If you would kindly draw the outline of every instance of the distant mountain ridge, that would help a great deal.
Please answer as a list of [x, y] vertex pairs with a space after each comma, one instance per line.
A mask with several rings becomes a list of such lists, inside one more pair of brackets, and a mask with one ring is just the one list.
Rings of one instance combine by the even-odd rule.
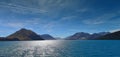
[[[39, 35], [36, 33], [30, 30], [23, 28], [10, 35], [6, 37], [0, 37], [0, 41], [23, 41], [36, 40], [56, 40], [58, 39], [56, 38], [55, 38], [48, 34]], [[63, 38], [61, 39], [61, 38], [57, 40], [119, 40], [120, 40], [120, 31], [116, 31], [118, 32], [109, 33], [111, 32], [103, 32], [90, 34], [85, 32], [79, 32], [72, 35], [64, 39]]]
[[120, 31], [116, 31], [118, 32], [112, 32], [114, 33], [107, 34], [96, 39], [99, 40], [120, 40]]
[[110, 34], [110, 32], [98, 32], [100, 33], [96, 33], [90, 34], [92, 35], [88, 38], [91, 40], [93, 40], [105, 35]]
[[66, 38], [66, 40], [93, 40], [99, 37], [104, 35], [109, 34], [109, 32], [105, 32], [95, 33], [91, 34], [83, 32], [79, 32], [74, 34], [73, 35]]
[[3, 41], [21, 41], [34, 40], [57, 40], [55, 38], [48, 34], [39, 35], [32, 31], [24, 28], [21, 29], [10, 35], [6, 37], [0, 37], [0, 40]]
[[54, 37], [48, 34], [42, 34], [44, 35], [40, 35], [43, 39], [48, 40], [56, 40]]
[[90, 35], [91, 34], [83, 32], [80, 32], [76, 33], [73, 35], [66, 38], [66, 40], [83, 40], [87, 39]]

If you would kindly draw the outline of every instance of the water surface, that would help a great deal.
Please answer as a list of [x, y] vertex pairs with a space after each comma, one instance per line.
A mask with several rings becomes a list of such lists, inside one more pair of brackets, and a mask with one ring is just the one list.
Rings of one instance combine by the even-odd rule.
[[113, 40], [107, 40], [109, 41], [105, 40], [101, 41], [102, 40], [59, 40], [61, 41], [57, 40], [51, 40], [47, 41], [47, 40], [45, 41], [4, 41], [0, 42], [0, 57], [120, 57], [120, 41], [116, 40], [117, 41]]

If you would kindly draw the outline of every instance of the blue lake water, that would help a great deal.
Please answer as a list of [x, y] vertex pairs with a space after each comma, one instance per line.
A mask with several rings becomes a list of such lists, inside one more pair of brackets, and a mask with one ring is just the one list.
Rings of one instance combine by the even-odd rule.
[[4, 41], [0, 42], [0, 57], [120, 57], [120, 41], [118, 40], [55, 40], [57, 41], [53, 40], [47, 40], [49, 41], [45, 40], [47, 41], [12, 41], [14, 42], [10, 41]]

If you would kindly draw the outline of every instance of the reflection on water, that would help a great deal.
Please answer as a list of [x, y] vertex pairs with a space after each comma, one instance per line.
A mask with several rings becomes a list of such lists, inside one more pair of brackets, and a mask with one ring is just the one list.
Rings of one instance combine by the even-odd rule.
[[[4, 45], [3, 43], [3, 45], [0, 49], [0, 53], [1, 51], [0, 57], [11, 57], [9, 56], [14, 57], [49, 57], [50, 56], [55, 57], [60, 56], [60, 54], [56, 52], [60, 51], [60, 49], [56, 49], [61, 46], [62, 48], [61, 44], [62, 42], [57, 41], [59, 42], [55, 41], [20, 41], [22, 42], [17, 42], [11, 43], [10, 41], [7, 45], [6, 42], [2, 42], [6, 44]], [[10, 43], [12, 44], [9, 44]]]
[[120, 45], [117, 43], [120, 43], [120, 41], [19, 41], [21, 42], [16, 41], [14, 42], [0, 42], [0, 57], [120, 57], [119, 50], [120, 52]]

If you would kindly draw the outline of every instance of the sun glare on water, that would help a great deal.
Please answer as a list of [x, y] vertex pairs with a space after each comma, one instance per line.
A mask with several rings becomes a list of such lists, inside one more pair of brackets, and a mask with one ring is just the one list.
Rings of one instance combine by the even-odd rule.
[[25, 47], [25, 50], [30, 50], [32, 53], [34, 50], [35, 54], [32, 55], [44, 57], [45, 56], [58, 55], [58, 53], [56, 53], [56, 48], [60, 47], [61, 45], [62, 44], [58, 41], [50, 40], [46, 40], [44, 41], [28, 41], [28, 43], [26, 44], [23, 43], [22, 46], [23, 44], [28, 48], [26, 49]]

